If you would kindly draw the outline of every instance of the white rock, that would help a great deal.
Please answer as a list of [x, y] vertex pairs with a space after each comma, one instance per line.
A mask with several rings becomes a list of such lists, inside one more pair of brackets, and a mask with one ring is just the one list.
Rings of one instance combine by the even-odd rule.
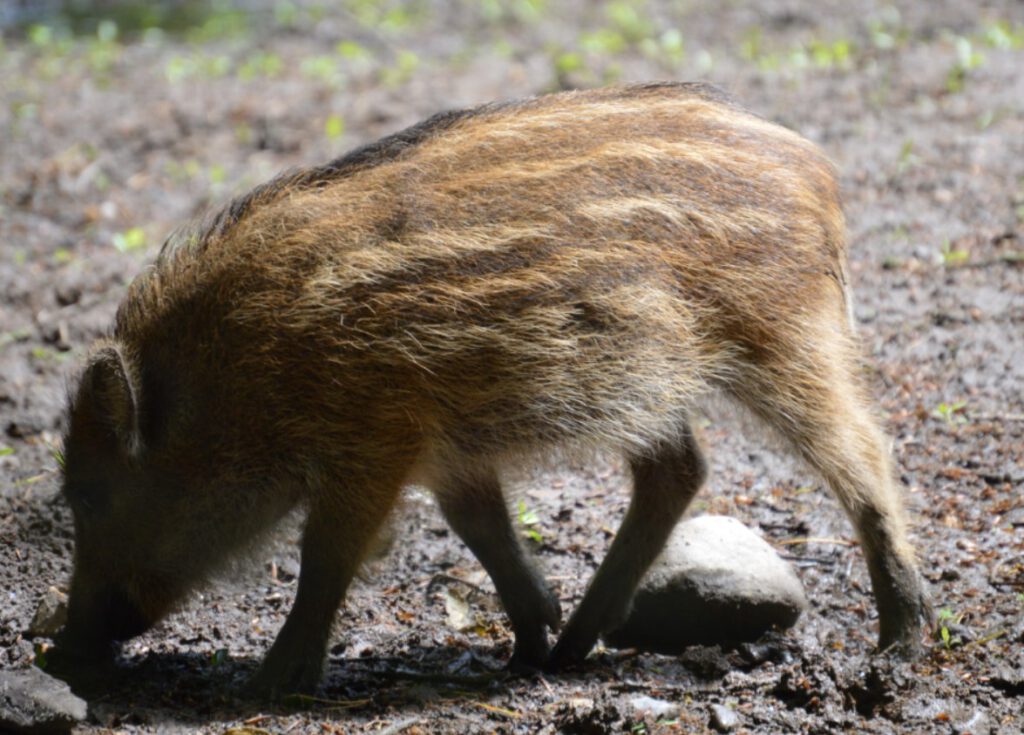
[[778, 556], [770, 545], [735, 519], [719, 516], [703, 516], [683, 522], [677, 526], [661, 556], [656, 560], [640, 585], [630, 613], [622, 626], [604, 636], [606, 643], [619, 648], [631, 647], [667, 653], [677, 653], [689, 645], [756, 640], [771, 628], [784, 629], [792, 626], [808, 605], [802, 586], [792, 567]]

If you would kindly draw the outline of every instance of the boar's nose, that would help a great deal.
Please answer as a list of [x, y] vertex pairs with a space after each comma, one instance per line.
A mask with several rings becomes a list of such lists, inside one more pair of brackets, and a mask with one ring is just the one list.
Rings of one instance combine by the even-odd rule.
[[151, 625], [139, 608], [127, 595], [113, 587], [108, 587], [95, 594], [72, 594], [67, 624], [57, 639], [57, 643], [71, 654], [83, 657], [91, 657], [107, 653], [112, 642], [126, 640], [145, 631]]

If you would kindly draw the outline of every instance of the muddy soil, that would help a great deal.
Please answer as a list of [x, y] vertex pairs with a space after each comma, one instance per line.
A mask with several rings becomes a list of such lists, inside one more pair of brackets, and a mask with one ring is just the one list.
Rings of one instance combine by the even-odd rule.
[[[48, 642], [24, 636], [41, 594], [68, 581], [73, 544], [69, 510], [59, 494], [56, 463], [66, 386], [90, 342], [104, 332], [127, 285], [173, 228], [286, 167], [316, 163], [445, 108], [615, 80], [702, 79], [723, 85], [752, 109], [801, 132], [825, 147], [843, 174], [859, 325], [871, 379], [887, 424], [940, 627], [920, 661], [897, 665], [872, 655], [877, 626], [865, 565], [848, 523], [820, 483], [726, 410], [708, 409], [703, 433], [714, 462], [712, 479], [691, 512], [729, 514], [758, 530], [796, 565], [812, 607], [790, 633], [738, 649], [696, 648], [676, 658], [600, 648], [575, 674], [514, 679], [501, 673], [512, 641], [489, 580], [444, 524], [430, 498], [412, 488], [394, 523], [395, 542], [354, 587], [342, 612], [320, 697], [273, 707], [236, 697], [284, 619], [295, 592], [297, 520], [151, 633], [125, 644], [115, 681], [88, 692], [91, 716], [80, 732], [223, 732], [231, 727], [272, 732], [707, 732], [715, 704], [737, 714], [736, 732], [1020, 733], [1024, 727], [1024, 5], [1017, 1], [876, 3], [869, 0], [694, 3], [486, 2], [259, 2], [238, 11], [191, 2], [168, 3], [149, 17], [129, 3], [97, 3], [107, 15], [60, 15], [60, 2], [8, 4], [0, 60], [0, 667], [27, 667]], [[605, 458], [571, 467], [524, 469], [514, 510], [566, 608], [578, 601], [624, 510], [628, 492], [619, 461]], [[671, 703], [674, 708], [657, 714], [634, 706], [643, 695]]]

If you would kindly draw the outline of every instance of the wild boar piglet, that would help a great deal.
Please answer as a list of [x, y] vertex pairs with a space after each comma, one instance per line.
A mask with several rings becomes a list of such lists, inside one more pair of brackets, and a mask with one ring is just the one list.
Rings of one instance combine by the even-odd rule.
[[[833, 168], [819, 149], [799, 135], [745, 111], [711, 87], [665, 83], [563, 93], [445, 113], [319, 167], [284, 174], [237, 199], [216, 215], [169, 238], [154, 264], [131, 284], [109, 337], [97, 343], [69, 404], [64, 492], [74, 512], [76, 542], [68, 623], [57, 648], [77, 660], [101, 655], [160, 620], [222, 564], [298, 505], [307, 512], [295, 604], [252, 683], [255, 691], [273, 695], [317, 687], [332, 621], [360, 561], [406, 484], [431, 487], [446, 519], [492, 577], [515, 632], [514, 665], [555, 669], [584, 658], [600, 635], [622, 622], [637, 584], [705, 478], [705, 460], [690, 428], [695, 406], [711, 392], [729, 396], [766, 423], [825, 480], [848, 514], [861, 540], [880, 614], [879, 646], [913, 653], [927, 609], [884, 439], [866, 398], [850, 318], [844, 226]], [[519, 543], [501, 488], [502, 469], [576, 449], [624, 454], [635, 484], [629, 509], [604, 561], [563, 628], [559, 601]], [[548, 628], [562, 633], [550, 650]]]

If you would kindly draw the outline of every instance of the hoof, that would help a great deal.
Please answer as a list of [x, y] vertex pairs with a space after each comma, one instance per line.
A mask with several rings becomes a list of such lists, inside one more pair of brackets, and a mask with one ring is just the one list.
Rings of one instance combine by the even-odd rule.
[[544, 668], [548, 673], [558, 673], [577, 667], [582, 664], [590, 650], [589, 646], [585, 648], [567, 643], [562, 639], [557, 643], [547, 661]]

